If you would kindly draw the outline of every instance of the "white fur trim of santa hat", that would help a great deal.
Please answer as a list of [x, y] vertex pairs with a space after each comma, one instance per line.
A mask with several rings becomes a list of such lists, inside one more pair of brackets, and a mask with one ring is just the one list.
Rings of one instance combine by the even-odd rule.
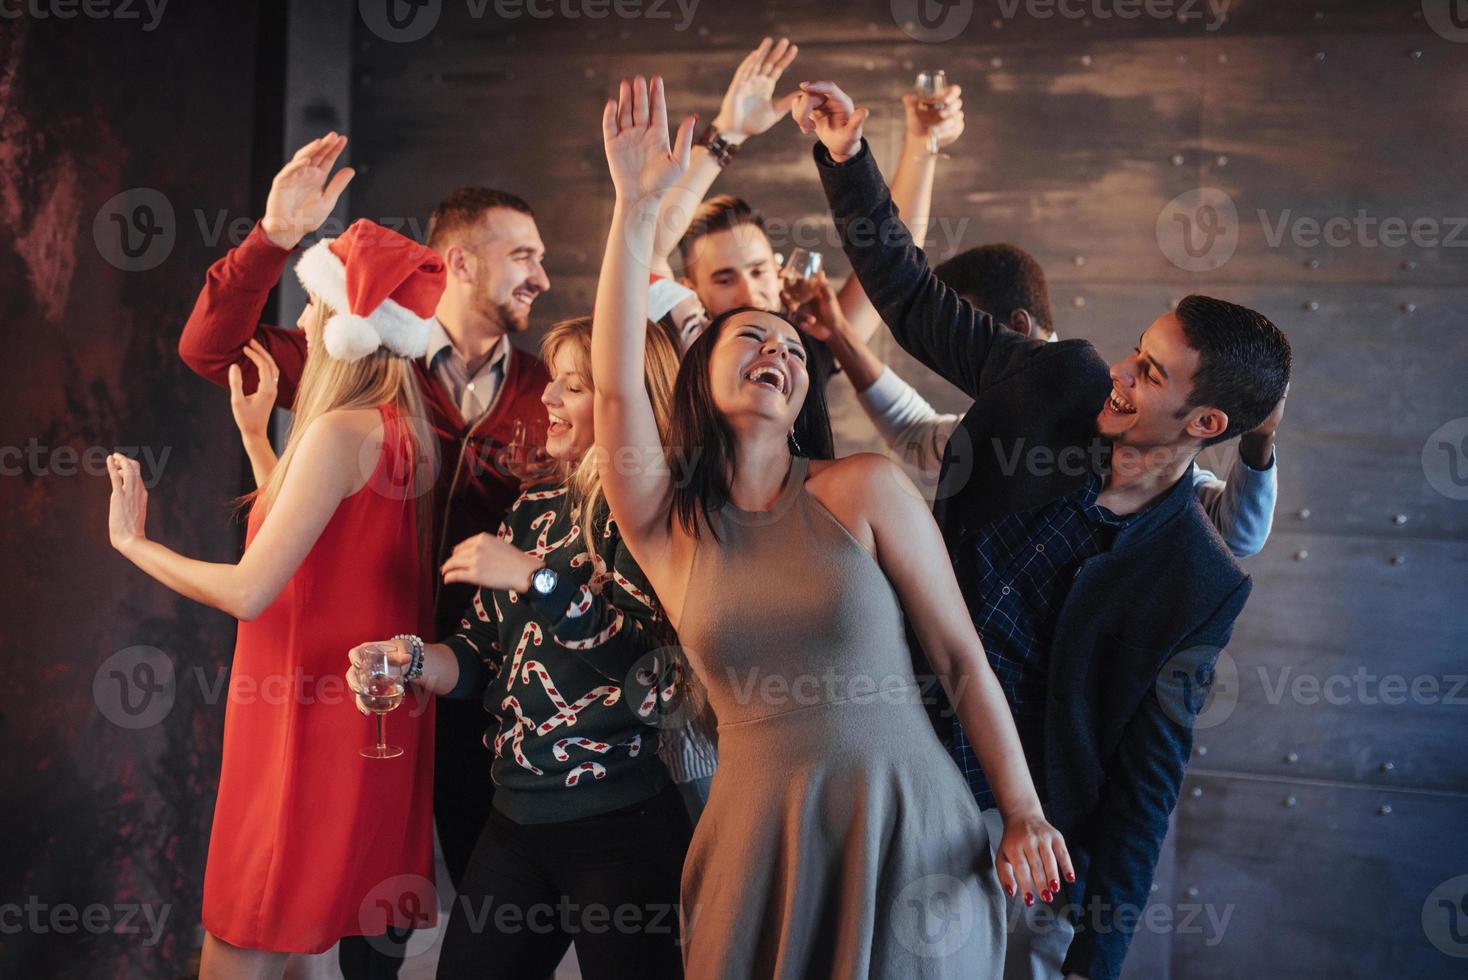
[[296, 264], [297, 275], [303, 286], [336, 312], [326, 325], [323, 338], [328, 354], [340, 360], [353, 361], [369, 355], [381, 345], [402, 356], [416, 358], [425, 355], [433, 318], [420, 318], [390, 298], [386, 298], [366, 317], [351, 313], [346, 293], [346, 265], [328, 246], [333, 239], [322, 239], [306, 250]]
[[693, 290], [671, 278], [660, 277], [649, 283], [648, 318], [654, 321], [659, 321], [681, 302], [696, 295]]

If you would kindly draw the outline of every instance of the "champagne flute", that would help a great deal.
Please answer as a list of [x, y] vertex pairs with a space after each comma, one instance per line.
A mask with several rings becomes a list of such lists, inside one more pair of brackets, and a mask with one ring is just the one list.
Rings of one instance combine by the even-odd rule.
[[[914, 90], [918, 98], [918, 112], [931, 120], [931, 126], [935, 127], [940, 120], [936, 114], [942, 108], [948, 84], [944, 70], [920, 71], [916, 78]], [[927, 152], [934, 157], [947, 157], [939, 149], [937, 132], [930, 128], [927, 140]]]
[[788, 299], [796, 308], [814, 298], [814, 291], [811, 281], [821, 270], [823, 265], [822, 253], [816, 251], [798, 247], [793, 249], [781, 272], [781, 277]]
[[366, 652], [358, 669], [353, 689], [364, 707], [374, 714], [376, 722], [376, 745], [361, 749], [360, 754], [366, 758], [386, 759], [404, 755], [402, 747], [385, 744], [383, 730], [383, 715], [396, 709], [402, 702], [405, 692], [403, 677], [393, 669], [387, 649], [373, 649]]
[[514, 421], [511, 439], [502, 454], [502, 469], [522, 481], [536, 480], [548, 476], [554, 466], [554, 461], [549, 458], [545, 451], [547, 436], [545, 424], [536, 420], [521, 420]]

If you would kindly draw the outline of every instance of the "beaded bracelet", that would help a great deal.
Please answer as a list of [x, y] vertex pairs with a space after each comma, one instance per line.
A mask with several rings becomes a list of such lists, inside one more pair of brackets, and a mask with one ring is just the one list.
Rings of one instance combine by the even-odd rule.
[[424, 665], [424, 644], [420, 636], [409, 634], [398, 634], [392, 639], [407, 641], [410, 650], [411, 660], [408, 668], [403, 678], [407, 682], [413, 681], [422, 676]]

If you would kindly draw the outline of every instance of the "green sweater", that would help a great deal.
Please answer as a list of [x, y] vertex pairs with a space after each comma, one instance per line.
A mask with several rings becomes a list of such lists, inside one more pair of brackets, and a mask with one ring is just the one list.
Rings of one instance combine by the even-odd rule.
[[634, 804], [657, 794], [670, 780], [657, 752], [664, 691], [673, 670], [675, 636], [664, 620], [651, 587], [623, 545], [614, 523], [601, 511], [596, 522], [596, 555], [586, 553], [578, 509], [566, 484], [545, 484], [528, 488], [513, 504], [498, 532], [501, 539], [540, 559], [560, 576], [556, 591], [548, 597], [479, 588], [454, 635], [445, 640], [460, 664], [460, 678], [450, 697], [480, 697], [495, 720], [484, 739], [493, 752], [494, 806], [517, 823], [551, 823], [588, 817]]

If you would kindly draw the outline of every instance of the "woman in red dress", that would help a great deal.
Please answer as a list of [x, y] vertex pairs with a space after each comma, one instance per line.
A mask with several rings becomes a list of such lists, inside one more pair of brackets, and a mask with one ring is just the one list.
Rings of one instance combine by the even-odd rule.
[[385, 724], [390, 742], [406, 750], [397, 758], [373, 759], [360, 753], [375, 737], [338, 672], [343, 652], [371, 638], [426, 632], [431, 622], [425, 514], [436, 465], [433, 440], [418, 426], [424, 416], [410, 360], [423, 354], [431, 318], [444, 282], [444, 266], [433, 252], [376, 224], [360, 220], [337, 239], [321, 242], [305, 253], [296, 269], [312, 298], [300, 320], [310, 349], [286, 449], [252, 500], [244, 554], [237, 564], [210, 563], [184, 557], [145, 537], [146, 495], [135, 460], [109, 456], [112, 495], [109, 525], [113, 547], [165, 586], [241, 619], [226, 710], [223, 760], [205, 878], [203, 917], [206, 935], [201, 978], [280, 977], [289, 953], [322, 953], [346, 935], [380, 935], [389, 929], [432, 925], [438, 908], [432, 882], [432, 700], [409, 693]]

